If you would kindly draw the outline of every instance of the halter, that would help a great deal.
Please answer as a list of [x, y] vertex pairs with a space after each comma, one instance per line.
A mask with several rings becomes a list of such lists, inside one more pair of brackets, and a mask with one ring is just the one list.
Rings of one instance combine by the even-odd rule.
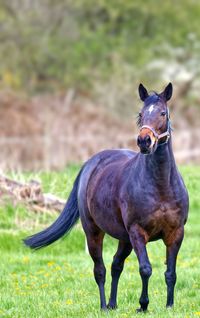
[[[169, 113], [169, 109], [167, 107], [167, 129], [164, 133], [160, 134], [157, 133], [154, 128], [151, 127], [147, 125], [143, 125], [140, 129], [140, 131], [145, 128], [147, 128], [151, 131], [152, 131], [153, 134], [156, 140], [156, 143], [157, 147], [161, 146], [167, 143], [168, 143], [168, 141], [171, 135], [170, 134], [171, 129], [172, 131], [170, 117]], [[159, 144], [158, 145], [158, 141], [162, 138], [164, 137], [167, 137], [165, 141]]]

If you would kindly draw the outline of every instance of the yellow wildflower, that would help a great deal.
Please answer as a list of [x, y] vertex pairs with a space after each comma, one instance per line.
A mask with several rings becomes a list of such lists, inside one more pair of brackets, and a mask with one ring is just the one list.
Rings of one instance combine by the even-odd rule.
[[50, 275], [49, 273], [45, 273], [44, 276], [47, 277]]
[[29, 257], [25, 256], [24, 256], [22, 260], [24, 264], [25, 263], [29, 263], [30, 261]]
[[56, 263], [54, 261], [50, 261], [46, 264], [50, 267], [52, 266]]

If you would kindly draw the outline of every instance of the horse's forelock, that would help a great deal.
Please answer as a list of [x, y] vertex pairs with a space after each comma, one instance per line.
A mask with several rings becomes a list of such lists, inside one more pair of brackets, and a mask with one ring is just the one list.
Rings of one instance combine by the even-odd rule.
[[160, 97], [156, 92], [151, 92], [151, 93], [147, 98], [145, 101], [145, 106], [149, 106], [151, 104], [155, 104], [162, 99]]

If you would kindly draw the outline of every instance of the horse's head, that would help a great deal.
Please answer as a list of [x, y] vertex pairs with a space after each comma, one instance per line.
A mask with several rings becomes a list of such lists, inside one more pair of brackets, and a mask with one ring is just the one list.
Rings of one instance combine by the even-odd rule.
[[139, 95], [141, 99], [144, 103], [144, 105], [141, 111], [138, 116], [138, 125], [140, 129], [140, 132], [137, 139], [137, 143], [140, 149], [141, 153], [146, 154], [150, 154], [156, 151], [158, 146], [167, 142], [170, 136], [170, 126], [169, 111], [167, 105], [167, 101], [171, 98], [172, 94], [173, 88], [171, 83], [169, 83], [162, 93], [158, 94], [155, 92], [149, 95], [145, 87], [141, 83], [139, 86]]

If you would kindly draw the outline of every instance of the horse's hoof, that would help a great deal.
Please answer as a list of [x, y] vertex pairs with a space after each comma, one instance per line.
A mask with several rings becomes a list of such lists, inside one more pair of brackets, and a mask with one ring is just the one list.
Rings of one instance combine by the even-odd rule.
[[166, 305], [166, 309], [173, 310], [174, 306], [173, 308], [173, 305]]
[[101, 306], [101, 311], [103, 312], [107, 312], [108, 310], [107, 306], [103, 306], [102, 308]]
[[142, 309], [141, 307], [137, 309], [136, 308], [136, 313], [146, 313], [147, 311], [147, 309]]
[[107, 306], [108, 311], [109, 310], [113, 310], [117, 309], [117, 305], [116, 304], [112, 304], [110, 302]]

